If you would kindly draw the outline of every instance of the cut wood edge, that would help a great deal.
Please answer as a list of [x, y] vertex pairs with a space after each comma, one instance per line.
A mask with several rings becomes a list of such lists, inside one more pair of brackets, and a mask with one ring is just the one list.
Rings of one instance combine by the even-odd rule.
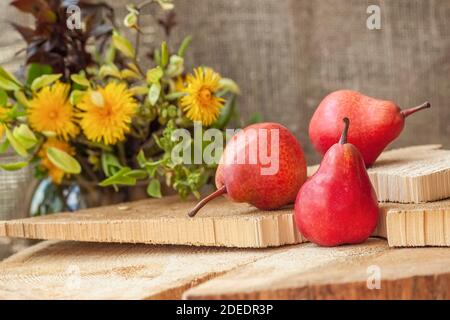
[[450, 246], [450, 199], [443, 201], [424, 204], [386, 204], [381, 207], [382, 211], [386, 216], [386, 232], [389, 236], [387, 238], [390, 247], [423, 247], [427, 246], [440, 247], [446, 247]]

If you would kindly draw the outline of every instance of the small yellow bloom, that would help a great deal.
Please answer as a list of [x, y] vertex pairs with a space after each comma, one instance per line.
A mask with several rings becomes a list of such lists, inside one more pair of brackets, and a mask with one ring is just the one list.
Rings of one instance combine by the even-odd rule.
[[59, 140], [55, 138], [49, 138], [44, 144], [38, 154], [41, 159], [40, 165], [43, 169], [47, 171], [52, 180], [56, 184], [60, 184], [65, 174], [65, 172], [57, 167], [51, 162], [47, 156], [47, 150], [52, 147], [64, 151], [72, 156], [75, 155], [75, 151], [73, 147], [70, 146], [67, 142]]
[[80, 119], [80, 125], [84, 133], [89, 140], [96, 142], [102, 142], [107, 145], [114, 144], [125, 139], [125, 134], [129, 132], [133, 116], [136, 112], [138, 106], [130, 91], [127, 88], [125, 84], [109, 83], [106, 87], [98, 89], [85, 94], [82, 100], [77, 106], [81, 111], [77, 114]]
[[185, 88], [186, 83], [185, 82], [185, 77], [183, 76], [179, 76], [175, 78], [174, 85], [174, 91], [179, 92], [183, 92], [183, 91]]
[[212, 124], [218, 117], [220, 110], [223, 106], [224, 99], [216, 96], [215, 94], [219, 88], [220, 75], [209, 68], [198, 67], [194, 71], [194, 75], [188, 75], [186, 79], [187, 86], [181, 91], [187, 94], [187, 95], [181, 98], [180, 103], [182, 109], [186, 114], [188, 118], [194, 121], [199, 121], [206, 125]]
[[30, 106], [28, 110], [28, 116], [31, 127], [38, 132], [54, 132], [57, 136], [66, 140], [77, 135], [80, 129], [75, 125], [74, 109], [68, 100], [68, 97], [70, 89], [69, 85], [58, 82], [53, 85], [45, 87], [39, 91], [30, 103]]
[[4, 126], [2, 123], [6, 118], [7, 109], [0, 107], [0, 140], [3, 136], [5, 131]]

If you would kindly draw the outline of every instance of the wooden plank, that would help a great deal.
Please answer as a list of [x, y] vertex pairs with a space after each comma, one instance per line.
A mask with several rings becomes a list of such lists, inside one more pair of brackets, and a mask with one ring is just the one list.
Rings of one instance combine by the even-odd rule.
[[[184, 202], [176, 198], [168, 198], [159, 200], [148, 200], [107, 207], [95, 208], [75, 213], [65, 213], [33, 218], [0, 222], [0, 236], [19, 237], [37, 239], [88, 241], [99, 242], [170, 244], [260, 248], [300, 243], [305, 241], [296, 229], [292, 208], [267, 212], [260, 211], [246, 204], [233, 203], [225, 198], [220, 198], [208, 204], [196, 218], [186, 218], [187, 209], [194, 205], [192, 201]], [[373, 235], [388, 239], [389, 245], [394, 247], [409, 246], [450, 246], [450, 200], [420, 204], [402, 204], [380, 203], [380, 216], [378, 226]]]
[[425, 145], [392, 150], [383, 153], [372, 168], [368, 170], [372, 182], [376, 190], [379, 201], [387, 202], [412, 203], [416, 203], [429, 202], [449, 198], [450, 196], [450, 150], [442, 150], [440, 145]]
[[275, 211], [261, 211], [249, 205], [234, 203], [223, 197], [210, 203], [194, 218], [187, 217], [186, 213], [194, 205], [195, 201], [183, 201], [175, 197], [169, 197], [162, 199], [146, 200], [120, 205], [83, 210], [76, 213], [63, 213], [38, 217], [0, 222], [0, 236], [21, 237], [36, 239], [48, 239], [105, 242], [198, 245], [206, 246], [249, 247], [258, 248], [300, 243], [303, 241], [295, 226], [291, 208]]
[[[450, 198], [450, 150], [443, 150], [440, 145], [423, 145], [391, 150], [384, 152], [375, 163], [374, 166], [368, 169], [368, 173], [377, 195], [378, 201], [383, 202], [414, 203], [419, 203], [430, 202]], [[308, 174], [311, 175], [318, 169], [318, 166], [312, 166], [308, 168]]]
[[0, 299], [179, 299], [185, 290], [218, 275], [276, 252], [280, 248], [263, 250], [249, 249], [213, 248], [170, 246], [154, 246], [139, 244], [106, 244], [79, 242], [46, 241], [22, 251], [0, 263]]
[[186, 291], [182, 297], [186, 299], [450, 299], [450, 248], [404, 248], [390, 251], [385, 241], [372, 239], [363, 244], [330, 248], [321, 248], [311, 244], [300, 244], [231, 271], [225, 274]]
[[422, 204], [396, 204], [390, 203], [381, 205], [380, 213], [386, 217], [386, 221], [385, 232], [390, 246], [396, 247], [413, 246], [450, 246], [450, 200], [442, 200], [444, 201]]

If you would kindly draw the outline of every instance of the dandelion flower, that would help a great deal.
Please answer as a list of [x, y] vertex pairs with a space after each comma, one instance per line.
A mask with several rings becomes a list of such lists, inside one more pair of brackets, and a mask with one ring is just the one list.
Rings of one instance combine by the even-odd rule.
[[109, 83], [106, 87], [98, 89], [85, 94], [82, 101], [76, 106], [81, 110], [78, 115], [80, 119], [80, 125], [84, 133], [89, 140], [96, 142], [102, 142], [107, 145], [114, 144], [125, 139], [125, 134], [129, 132], [133, 116], [136, 112], [138, 106], [131, 93], [123, 83]]
[[215, 94], [219, 88], [220, 75], [209, 68], [198, 67], [194, 71], [194, 75], [188, 75], [186, 79], [186, 87], [182, 90], [187, 95], [181, 98], [180, 103], [182, 109], [186, 114], [188, 118], [194, 121], [199, 121], [204, 125], [211, 125], [218, 117], [220, 110], [223, 106], [224, 99], [216, 96]]
[[39, 91], [30, 103], [30, 106], [28, 110], [28, 116], [31, 127], [36, 131], [41, 133], [52, 132], [58, 136], [66, 140], [77, 135], [79, 130], [75, 123], [74, 110], [68, 99], [68, 95], [70, 90], [70, 86], [60, 82], [58, 82], [53, 85], [46, 87]]
[[59, 140], [55, 138], [49, 138], [43, 145], [41, 149], [38, 153], [38, 155], [41, 159], [40, 165], [43, 169], [47, 171], [52, 180], [56, 184], [60, 184], [65, 174], [65, 172], [54, 165], [47, 156], [47, 150], [52, 147], [64, 151], [73, 156], [75, 152], [74, 148], [70, 146], [67, 142]]

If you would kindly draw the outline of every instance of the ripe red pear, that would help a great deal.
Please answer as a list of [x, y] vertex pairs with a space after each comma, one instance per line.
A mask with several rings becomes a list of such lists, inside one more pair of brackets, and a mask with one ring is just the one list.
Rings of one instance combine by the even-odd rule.
[[372, 233], [376, 227], [378, 219], [378, 204], [376, 195], [368, 176], [362, 156], [355, 146], [347, 142], [347, 134], [349, 126], [349, 120], [344, 118], [345, 125], [340, 141], [332, 146], [326, 153], [317, 172], [303, 185], [298, 194], [295, 206], [295, 218], [297, 226], [302, 235], [312, 242], [322, 246], [335, 246], [345, 244], [354, 244], [364, 242]]
[[225, 149], [216, 173], [216, 185], [218, 190], [201, 201], [188, 214], [192, 217], [209, 201], [225, 193], [232, 201], [249, 203], [262, 210], [270, 210], [279, 208], [290, 203], [294, 203], [297, 193], [306, 179], [307, 171], [305, 158], [301, 145], [292, 133], [282, 125], [275, 123], [261, 123], [246, 127], [231, 138]]
[[401, 110], [395, 103], [390, 101], [380, 100], [366, 96], [358, 92], [349, 90], [340, 90], [332, 93], [325, 97], [316, 110], [311, 120], [309, 128], [309, 136], [316, 150], [323, 155], [339, 138], [342, 131], [342, 118], [348, 117], [352, 124], [352, 129], [348, 137], [348, 141], [357, 147], [364, 159], [366, 166], [370, 167], [389, 143], [390, 143], [398, 137], [404, 128], [405, 119], [410, 115], [420, 110], [430, 107], [430, 103], [426, 102], [420, 106], [405, 110]]

